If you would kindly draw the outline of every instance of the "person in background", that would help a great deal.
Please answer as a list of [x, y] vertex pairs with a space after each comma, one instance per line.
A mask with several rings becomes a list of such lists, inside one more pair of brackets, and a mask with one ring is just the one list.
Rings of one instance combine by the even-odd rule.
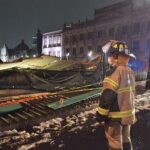
[[106, 75], [103, 82], [103, 86], [102, 91], [99, 102], [99, 105], [96, 110], [96, 116], [97, 120], [100, 124], [104, 126], [105, 134], [108, 141], [108, 146], [109, 150], [133, 150], [132, 144], [130, 136], [130, 131], [131, 125], [132, 125], [136, 122], [135, 115], [135, 106], [134, 102], [135, 96], [135, 79], [134, 72], [127, 66], [130, 56], [132, 56], [124, 43], [117, 41], [111, 41], [104, 47], [103, 48], [105, 53], [107, 50], [108, 58], [108, 63], [109, 63], [111, 67], [110, 68], [106, 73]]

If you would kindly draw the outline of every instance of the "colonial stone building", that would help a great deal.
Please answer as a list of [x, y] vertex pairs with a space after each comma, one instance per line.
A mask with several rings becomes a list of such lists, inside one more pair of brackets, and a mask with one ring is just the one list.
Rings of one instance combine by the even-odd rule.
[[81, 58], [86, 57], [88, 52], [92, 50], [100, 54], [101, 52], [101, 46], [105, 44], [107, 42], [112, 39], [124, 41], [128, 44], [129, 48], [137, 57], [137, 58], [141, 60], [146, 64], [148, 63], [148, 60], [150, 48], [150, 6], [149, 4], [143, 3], [143, 5], [135, 5], [134, 1], [132, 0], [127, 0], [120, 2], [104, 8], [96, 9], [95, 10], [93, 19], [89, 20], [87, 19], [83, 22], [73, 23], [69, 25], [64, 25], [63, 32], [63, 45], [64, 55], [69, 52], [70, 53], [70, 57], [75, 57]]
[[42, 54], [53, 56], [60, 57], [61, 59], [63, 54], [62, 47], [62, 30], [58, 30], [56, 31], [45, 33], [43, 35], [42, 50]]

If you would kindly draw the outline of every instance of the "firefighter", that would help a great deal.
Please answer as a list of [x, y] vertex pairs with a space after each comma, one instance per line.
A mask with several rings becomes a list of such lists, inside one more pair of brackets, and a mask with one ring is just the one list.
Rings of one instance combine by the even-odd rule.
[[135, 106], [134, 102], [135, 92], [135, 77], [133, 71], [127, 66], [130, 56], [134, 56], [135, 55], [129, 53], [129, 51], [124, 43], [117, 41], [110, 41], [102, 48], [104, 52], [108, 54], [108, 62], [111, 66], [110, 70], [106, 72], [106, 75], [103, 82], [103, 86], [102, 91], [99, 102], [99, 106], [96, 110], [96, 116], [99, 123], [104, 126], [105, 132], [106, 137], [108, 141], [108, 146], [109, 150], [133, 150], [133, 149], [130, 137], [130, 131], [131, 125], [135, 123], [136, 119], [135, 118]]

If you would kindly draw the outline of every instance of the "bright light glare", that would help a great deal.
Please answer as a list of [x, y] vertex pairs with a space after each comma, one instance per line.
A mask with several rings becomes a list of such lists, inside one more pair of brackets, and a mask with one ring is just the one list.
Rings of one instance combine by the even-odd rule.
[[130, 54], [129, 55], [129, 56], [135, 59], [136, 59], [136, 56], [132, 53]]
[[93, 53], [91, 50], [88, 54], [89, 57], [91, 57]]
[[102, 51], [105, 53], [107, 53], [111, 46], [111, 42], [106, 43], [102, 48]]
[[66, 56], [67, 57], [71, 54], [69, 53], [67, 53]]

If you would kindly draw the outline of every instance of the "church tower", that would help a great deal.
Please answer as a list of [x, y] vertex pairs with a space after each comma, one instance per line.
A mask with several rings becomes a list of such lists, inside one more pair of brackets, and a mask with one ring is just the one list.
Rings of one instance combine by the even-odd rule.
[[0, 59], [4, 62], [8, 62], [9, 57], [8, 54], [8, 48], [6, 44], [3, 44], [5, 45], [1, 48], [0, 53]]
[[40, 30], [38, 28], [36, 35], [37, 36], [32, 37], [33, 41], [32, 45], [32, 49], [37, 51], [39, 56], [42, 52], [42, 34]]

